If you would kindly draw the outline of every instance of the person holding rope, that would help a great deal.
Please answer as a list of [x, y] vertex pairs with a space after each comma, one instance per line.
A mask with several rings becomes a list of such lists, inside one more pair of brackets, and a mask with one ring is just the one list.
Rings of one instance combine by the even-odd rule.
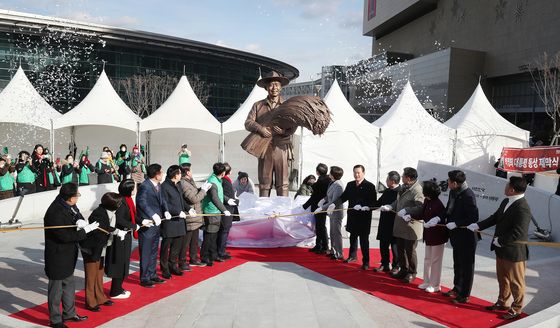
[[328, 172], [327, 164], [319, 163], [316, 168], [316, 173], [318, 177], [317, 182], [312, 185], [312, 193], [310, 197], [301, 207], [306, 211], [309, 207], [313, 212], [318, 211], [318, 213], [314, 214], [315, 222], [316, 244], [315, 246], [308, 251], [320, 254], [326, 254], [329, 249], [328, 245], [329, 243], [326, 225], [326, 214], [321, 209], [327, 195], [327, 191], [331, 180], [327, 174]]
[[[531, 221], [531, 210], [524, 196], [527, 185], [525, 179], [518, 177], [510, 177], [505, 189], [505, 194], [507, 198], [503, 200], [496, 212], [486, 219], [480, 222], [470, 224], [467, 228], [473, 232], [496, 226], [491, 247], [496, 254], [496, 273], [499, 286], [498, 300], [492, 305], [485, 308], [490, 311], [503, 310], [509, 311], [500, 318], [507, 320], [516, 319], [522, 312], [525, 289], [525, 270], [529, 251], [527, 245], [519, 242], [527, 242], [529, 225]], [[510, 296], [514, 297], [510, 307], [505, 306]]]
[[[396, 275], [399, 271], [399, 266], [397, 246], [395, 237], [393, 235], [393, 230], [395, 218], [394, 212], [389, 211], [385, 211], [380, 213], [377, 235], [377, 239], [380, 243], [379, 249], [381, 257], [381, 263], [380, 267], [374, 269], [375, 272], [390, 272]], [[390, 171], [387, 176], [386, 181], [387, 187], [383, 192], [376, 205], [379, 207], [392, 204], [396, 199], [401, 188], [400, 183], [401, 178], [399, 173], [395, 171]], [[392, 254], [392, 262], [391, 269], [389, 266], [390, 260], [390, 250]]]
[[[221, 223], [217, 238], [217, 243], [218, 257], [215, 261], [221, 261], [228, 260], [232, 258], [230, 254], [226, 250], [228, 236], [234, 220], [234, 217], [230, 216], [221, 216]], [[229, 198], [225, 204], [226, 209], [233, 214], [238, 215], [239, 213], [238, 207], [239, 201], [236, 197], [236, 193], [231, 180], [229, 176], [231, 172], [231, 167], [227, 162], [223, 164], [226, 166], [226, 171], [222, 181], [223, 192], [225, 197]], [[238, 221], [238, 216], [236, 218]]]
[[344, 186], [340, 179], [341, 179], [344, 173], [343, 169], [337, 166], [331, 166], [329, 176], [332, 181], [330, 183], [327, 190], [326, 199], [322, 207], [319, 207], [318, 210], [327, 212], [330, 220], [330, 232], [331, 248], [330, 257], [334, 260], [343, 260], [343, 254], [342, 228], [343, 212], [343, 203], [340, 199], [340, 197], [344, 191]]
[[452, 303], [467, 303], [472, 289], [474, 274], [476, 246], [479, 238], [478, 234], [468, 229], [458, 227], [465, 227], [479, 220], [479, 213], [474, 192], [467, 186], [465, 172], [458, 170], [453, 170], [448, 172], [448, 186], [450, 190], [448, 202], [446, 207], [445, 218], [448, 221], [446, 225], [449, 230], [450, 240], [453, 250], [454, 287], [443, 295], [450, 297], [454, 297]]
[[[100, 227], [98, 222], [87, 224], [76, 205], [80, 195], [77, 184], [69, 183], [61, 186], [59, 194], [46, 211], [44, 218], [44, 227], [69, 225], [72, 227], [57, 229], [44, 229], [45, 242], [44, 259], [46, 276], [48, 277], [48, 308], [51, 327], [65, 327], [64, 322], [69, 321], [84, 321], [88, 317], [77, 315], [75, 307], [75, 287], [74, 272], [78, 256], [78, 242], [86, 238], [86, 235]], [[60, 313], [60, 305], [62, 301], [63, 313]]]

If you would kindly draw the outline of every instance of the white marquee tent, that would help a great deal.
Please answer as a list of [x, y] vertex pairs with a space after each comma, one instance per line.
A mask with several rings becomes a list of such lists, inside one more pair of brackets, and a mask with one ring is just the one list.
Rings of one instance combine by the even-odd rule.
[[308, 130], [304, 130], [303, 137], [303, 176], [310, 174], [315, 174], [315, 168], [318, 163], [324, 163], [329, 166], [334, 165], [341, 167], [345, 171], [342, 180], [347, 181], [353, 180], [352, 169], [355, 164], [362, 164], [366, 169], [366, 178], [375, 183], [377, 179], [377, 147], [379, 132], [379, 128], [373, 126], [359, 115], [350, 105], [344, 95], [336, 79], [324, 99], [332, 114], [332, 120], [323, 136], [314, 135]]
[[83, 100], [77, 106], [61, 117], [54, 121], [54, 128], [57, 129], [68, 127], [73, 127], [74, 142], [75, 142], [79, 152], [89, 146], [90, 150], [90, 159], [93, 163], [101, 153], [103, 146], [109, 146], [115, 154], [118, 149], [119, 144], [125, 143], [131, 151], [133, 145], [137, 143], [139, 139], [138, 127], [140, 119], [122, 100], [113, 88], [104, 70], [103, 70], [94, 86]]
[[249, 154], [241, 148], [240, 144], [246, 137], [250, 133], [244, 128], [245, 121], [254, 103], [267, 97], [267, 92], [259, 86], [255, 85], [250, 94], [236, 112], [227, 120], [222, 124], [224, 140], [224, 158], [232, 167], [233, 171], [232, 178], [236, 177], [238, 171], [242, 171], [247, 172], [253, 181], [257, 182], [257, 166], [258, 162], [257, 158]]
[[193, 166], [193, 173], [198, 176], [207, 176], [211, 171], [213, 163], [219, 160], [220, 138], [220, 123], [206, 108], [197, 97], [184, 74], [175, 89], [166, 101], [153, 114], [141, 121], [139, 129], [143, 132], [150, 131], [147, 135], [149, 156], [152, 163], [156, 162], [160, 164], [166, 169], [169, 165], [178, 164], [178, 153], [182, 144], [187, 144], [192, 153], [191, 162]]
[[479, 84], [470, 98], [460, 111], [444, 124], [456, 131], [456, 136], [454, 156], [454, 165], [462, 167], [482, 173], [494, 173], [494, 163], [501, 156], [502, 147], [513, 147], [522, 148], [528, 146], [529, 132], [514, 125], [501, 116], [493, 107], [488, 100]]
[[54, 134], [52, 121], [63, 116], [47, 103], [36, 90], [30, 82], [20, 66], [9, 83], [0, 94], [0, 115], [1, 119], [0, 126], [2, 145], [8, 147], [11, 155], [14, 157], [21, 150], [26, 150], [30, 152], [36, 144], [50, 145], [51, 150], [58, 154], [66, 147], [69, 140], [69, 133], [68, 129], [57, 132], [57, 144], [53, 145]]
[[395, 102], [387, 112], [372, 124], [380, 129], [380, 142], [378, 150], [379, 164], [379, 174], [382, 181], [389, 171], [395, 170], [400, 173], [405, 166], [417, 167], [419, 159], [442, 164], [451, 164], [452, 158], [454, 133], [452, 129], [439, 122], [425, 110], [415, 95], [411, 85], [408, 81], [403, 90]]

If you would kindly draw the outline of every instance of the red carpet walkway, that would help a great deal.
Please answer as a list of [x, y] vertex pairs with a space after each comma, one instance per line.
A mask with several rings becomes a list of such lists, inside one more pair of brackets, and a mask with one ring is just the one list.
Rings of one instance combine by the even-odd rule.
[[[469, 303], [457, 306], [451, 303], [449, 299], [439, 293], [429, 294], [416, 287], [422, 281], [418, 279], [412, 284], [403, 284], [385, 274], [359, 270], [359, 264], [355, 263], [350, 264], [336, 263], [324, 256], [320, 256], [309, 252], [304, 248], [276, 248], [272, 249], [229, 249], [234, 259], [221, 263], [215, 263], [213, 267], [195, 268], [181, 277], [175, 277], [153, 289], [146, 289], [139, 286], [138, 273], [131, 274], [124, 284], [124, 288], [132, 292], [131, 298], [124, 300], [116, 300], [113, 306], [103, 308], [101, 313], [94, 313], [84, 310], [84, 291], [77, 292], [76, 303], [79, 315], [88, 315], [89, 319], [83, 323], [68, 324], [72, 327], [95, 327], [185, 289], [207, 279], [247, 262], [292, 262], [398, 306], [450, 327], [496, 327], [507, 323], [499, 318], [500, 313], [489, 312], [484, 309], [490, 302], [472, 297]], [[12, 314], [12, 317], [43, 325], [49, 325], [47, 303]], [[372, 249], [372, 264], [379, 261], [378, 252]], [[111, 283], [105, 283], [107, 293]], [[137, 251], [132, 255], [137, 258]]]

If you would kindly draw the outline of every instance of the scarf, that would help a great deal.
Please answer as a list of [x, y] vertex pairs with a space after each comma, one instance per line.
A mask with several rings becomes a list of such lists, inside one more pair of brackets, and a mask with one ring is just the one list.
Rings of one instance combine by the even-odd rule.
[[449, 194], [448, 207], [446, 212], [448, 216], [452, 214], [455, 205], [455, 201], [458, 196], [467, 189], [468, 189], [468, 185], [465, 181], [458, 190], [450, 190]]
[[[127, 205], [128, 206], [131, 218], [131, 222], [134, 224], [138, 224], [136, 222], [136, 208], [134, 203], [131, 197], [130, 196], [126, 196], [124, 197]], [[133, 234], [134, 238], [137, 239], [138, 239], [138, 231], [134, 229]]]
[[231, 184], [232, 182], [232, 181], [230, 177], [229, 178], [229, 174], [228, 176], [225, 176], [222, 178], [230, 182]]

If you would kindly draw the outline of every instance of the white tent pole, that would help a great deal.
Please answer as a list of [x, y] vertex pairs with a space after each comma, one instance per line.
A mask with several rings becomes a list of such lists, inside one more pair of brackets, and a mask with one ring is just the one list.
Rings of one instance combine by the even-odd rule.
[[53, 157], [55, 153], [54, 138], [54, 125], [52, 117], [50, 120], [50, 146], [51, 152], [53, 155]]
[[136, 135], [137, 133], [136, 140], [136, 141], [138, 149], [141, 149], [141, 142], [140, 138], [141, 140], [140, 133], [140, 123], [138, 120], [137, 124], [137, 128]]
[[220, 123], [220, 146], [219, 144], [220, 152], [220, 162], [225, 162], [225, 144], [223, 128], [223, 123]]
[[377, 187], [379, 187], [381, 172], [380, 173], [381, 167], [381, 153], [382, 133], [382, 128], [379, 128], [379, 134], [377, 148]]
[[303, 181], [303, 176], [302, 178], [303, 172], [303, 127], [300, 127], [300, 133], [299, 152], [299, 157], [298, 170], [299, 168], [298, 177], [298, 186], [300, 186], [301, 185]]
[[457, 164], [457, 159], [456, 150], [457, 152], [458, 131], [459, 130], [455, 129], [455, 134], [453, 142], [452, 157], [452, 166], [456, 166]]

